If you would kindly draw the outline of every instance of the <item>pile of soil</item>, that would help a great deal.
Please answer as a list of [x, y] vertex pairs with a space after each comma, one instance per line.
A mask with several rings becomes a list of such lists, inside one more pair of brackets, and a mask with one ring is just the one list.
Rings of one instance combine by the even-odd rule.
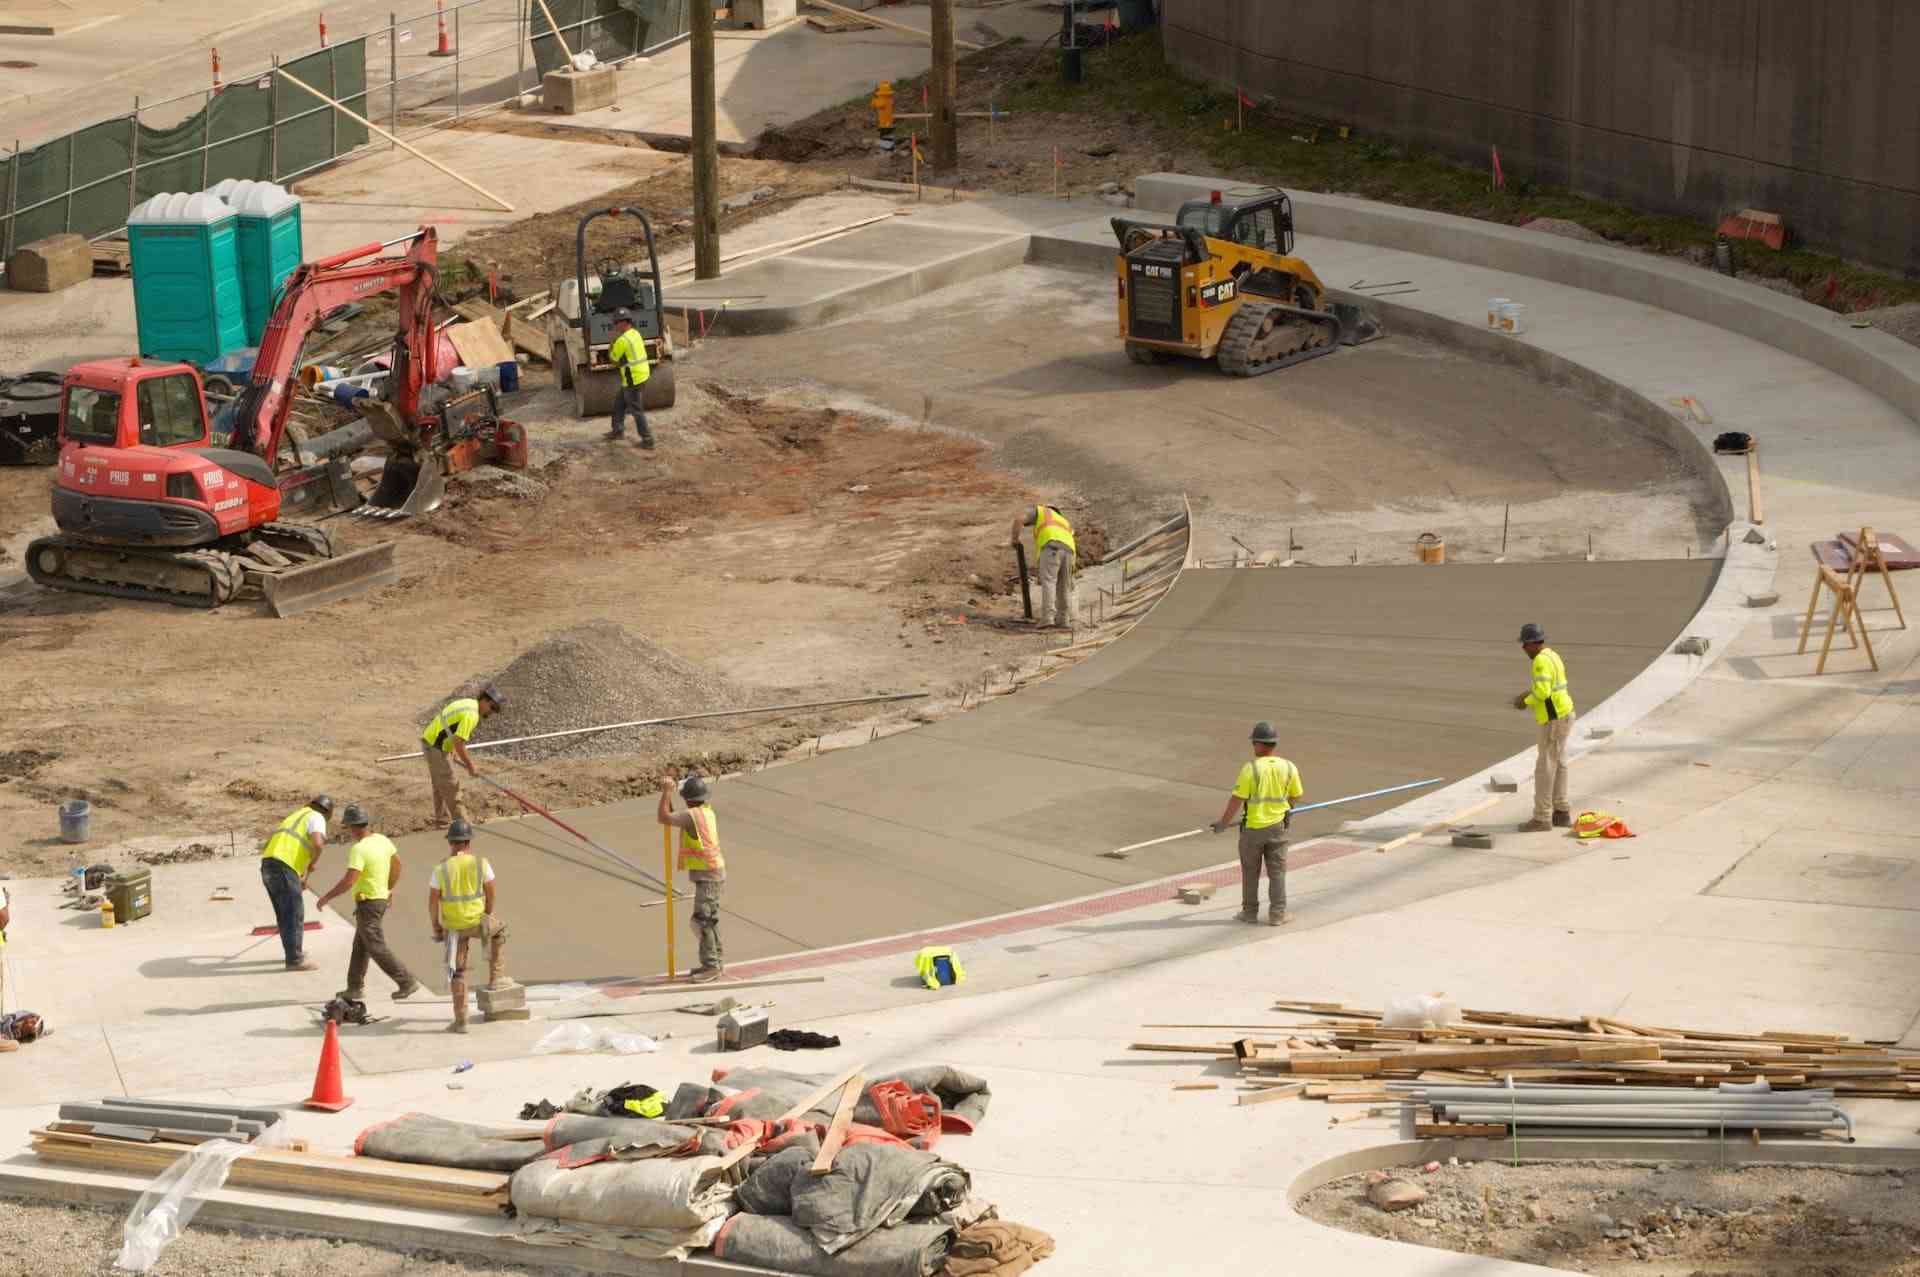
[[[499, 671], [464, 684], [461, 694], [471, 694], [490, 683], [500, 691], [506, 704], [476, 730], [474, 741], [487, 741], [748, 704], [740, 688], [617, 623], [600, 620], [561, 631], [530, 647]], [[526, 761], [632, 752], [633, 730], [510, 745], [489, 753]], [[658, 729], [636, 729], [658, 734]]]
[[1297, 1207], [1308, 1218], [1346, 1230], [1427, 1246], [1597, 1274], [1676, 1275], [1702, 1273], [1731, 1277], [1800, 1273], [1832, 1277], [1913, 1277], [1920, 1272], [1920, 1194], [1911, 1189], [1920, 1169], [1847, 1169], [1760, 1165], [1719, 1169], [1710, 1165], [1571, 1162], [1510, 1164], [1481, 1162], [1440, 1166], [1430, 1174], [1417, 1165], [1393, 1170], [1392, 1177], [1424, 1188], [1427, 1198], [1414, 1207], [1389, 1214], [1368, 1201], [1366, 1174], [1343, 1177], [1307, 1194]]

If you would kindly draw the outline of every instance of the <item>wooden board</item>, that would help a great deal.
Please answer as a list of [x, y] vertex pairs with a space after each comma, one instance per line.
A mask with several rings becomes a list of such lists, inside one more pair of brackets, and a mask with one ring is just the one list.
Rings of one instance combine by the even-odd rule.
[[1243, 1093], [1236, 1102], [1240, 1106], [1258, 1105], [1299, 1096], [1305, 1091], [1305, 1084], [1296, 1083], [1265, 1088], [1257, 1091]]
[[856, 1074], [846, 1082], [819, 1151], [810, 1168], [811, 1176], [821, 1177], [831, 1173], [834, 1160], [844, 1143], [866, 1080], [863, 1074]]
[[1499, 1124], [1415, 1123], [1415, 1136], [1420, 1139], [1441, 1138], [1485, 1138], [1507, 1136], [1509, 1127]]
[[109, 276], [130, 274], [130, 243], [124, 240], [101, 240], [91, 244], [93, 273], [97, 276]]
[[513, 349], [505, 340], [495, 322], [489, 318], [456, 324], [448, 330], [448, 335], [465, 366], [475, 369], [496, 366], [514, 359]]

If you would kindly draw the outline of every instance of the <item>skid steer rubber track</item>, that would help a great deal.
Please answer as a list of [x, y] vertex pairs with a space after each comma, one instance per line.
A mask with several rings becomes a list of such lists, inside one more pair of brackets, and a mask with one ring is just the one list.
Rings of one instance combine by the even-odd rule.
[[210, 549], [180, 551], [101, 546], [58, 536], [32, 541], [25, 554], [25, 565], [32, 580], [54, 589], [168, 603], [176, 606], [214, 608], [231, 601], [245, 582], [244, 570], [234, 555]]
[[1223, 333], [1216, 355], [1220, 368], [1229, 375], [1243, 377], [1262, 375], [1312, 359], [1334, 353], [1339, 347], [1343, 326], [1333, 313], [1248, 298], [1242, 301]]

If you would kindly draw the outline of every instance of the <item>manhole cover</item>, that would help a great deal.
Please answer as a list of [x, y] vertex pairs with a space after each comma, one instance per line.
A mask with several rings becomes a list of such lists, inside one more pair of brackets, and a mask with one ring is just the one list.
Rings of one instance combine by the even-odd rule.
[[37, 67], [37, 62], [22, 60], [6, 60], [0, 62], [0, 68], [11, 69], [31, 69]]

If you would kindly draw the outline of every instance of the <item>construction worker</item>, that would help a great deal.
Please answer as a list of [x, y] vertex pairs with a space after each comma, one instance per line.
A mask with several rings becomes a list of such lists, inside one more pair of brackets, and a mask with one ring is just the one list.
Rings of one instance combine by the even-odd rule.
[[472, 829], [465, 819], [456, 818], [448, 828], [449, 855], [433, 869], [428, 900], [430, 921], [435, 942], [444, 944], [453, 1014], [448, 1032], [463, 1034], [467, 1032], [467, 992], [466, 969], [470, 942], [477, 938], [487, 946], [489, 965], [489, 988], [502, 987], [505, 981], [504, 944], [508, 930], [495, 914], [494, 872], [487, 861], [471, 852]]
[[1032, 528], [1036, 571], [1041, 588], [1040, 607], [1034, 619], [1036, 624], [1067, 628], [1072, 625], [1072, 592], [1076, 547], [1070, 523], [1056, 508], [1038, 505], [1025, 511], [1013, 524], [1010, 544], [1019, 546], [1023, 528]]
[[370, 960], [395, 981], [397, 988], [392, 1000], [405, 1000], [421, 987], [384, 938], [384, 920], [391, 898], [401, 879], [402, 866], [396, 845], [386, 836], [369, 832], [370, 816], [360, 803], [348, 803], [341, 821], [352, 842], [347, 851], [347, 868], [337, 883], [317, 900], [317, 909], [324, 909], [335, 897], [353, 891], [355, 936], [349, 963], [347, 985], [338, 996], [355, 1001], [365, 1001], [364, 981]]
[[288, 971], [310, 971], [319, 969], [304, 957], [304, 891], [309, 873], [321, 856], [327, 841], [327, 820], [335, 807], [330, 797], [322, 793], [284, 818], [262, 849], [261, 876], [274, 911]]
[[437, 824], [455, 819], [466, 820], [468, 815], [461, 798], [461, 784], [446, 756], [452, 753], [469, 775], [477, 775], [466, 745], [478, 725], [501, 708], [502, 698], [497, 688], [488, 684], [476, 696], [457, 698], [447, 703], [422, 731], [423, 752], [432, 785], [434, 806], [433, 821]]
[[5, 963], [6, 929], [10, 924], [10, 896], [5, 886], [0, 886], [0, 1012], [5, 1010], [5, 986], [6, 970]]
[[1249, 734], [1254, 758], [1242, 766], [1221, 817], [1209, 827], [1216, 834], [1235, 824], [1239, 826], [1239, 857], [1241, 869], [1242, 906], [1237, 919], [1250, 924], [1259, 922], [1258, 903], [1261, 868], [1264, 863], [1269, 886], [1268, 926], [1280, 926], [1292, 920], [1286, 906], [1286, 836], [1292, 804], [1304, 794], [1299, 770], [1292, 762], [1277, 755], [1278, 733], [1271, 722], [1259, 721]]
[[655, 444], [645, 413], [643, 402], [644, 383], [650, 378], [650, 365], [644, 339], [633, 325], [631, 311], [622, 308], [616, 311], [614, 323], [615, 338], [609, 349], [608, 356], [619, 376], [619, 385], [612, 411], [611, 428], [606, 437], [611, 440], [623, 437], [624, 418], [629, 412], [633, 416], [638, 442], [643, 449], [653, 449]]
[[1513, 697], [1515, 709], [1532, 708], [1538, 728], [1533, 817], [1519, 827], [1521, 832], [1539, 832], [1573, 825], [1569, 803], [1566, 753], [1575, 714], [1574, 703], [1569, 693], [1566, 666], [1558, 653], [1546, 645], [1546, 635], [1540, 624], [1528, 623], [1521, 627], [1519, 641], [1531, 663], [1530, 690]]
[[672, 800], [675, 788], [670, 776], [662, 787], [657, 814], [658, 823], [680, 830], [680, 844], [676, 867], [686, 869], [695, 889], [691, 925], [698, 939], [700, 966], [689, 973], [689, 980], [704, 983], [718, 979], [723, 973], [723, 949], [719, 930], [720, 904], [727, 871], [717, 829], [717, 818], [709, 802], [711, 786], [699, 775], [689, 775], [678, 784], [678, 792], [687, 805], [686, 812], [674, 812]]

